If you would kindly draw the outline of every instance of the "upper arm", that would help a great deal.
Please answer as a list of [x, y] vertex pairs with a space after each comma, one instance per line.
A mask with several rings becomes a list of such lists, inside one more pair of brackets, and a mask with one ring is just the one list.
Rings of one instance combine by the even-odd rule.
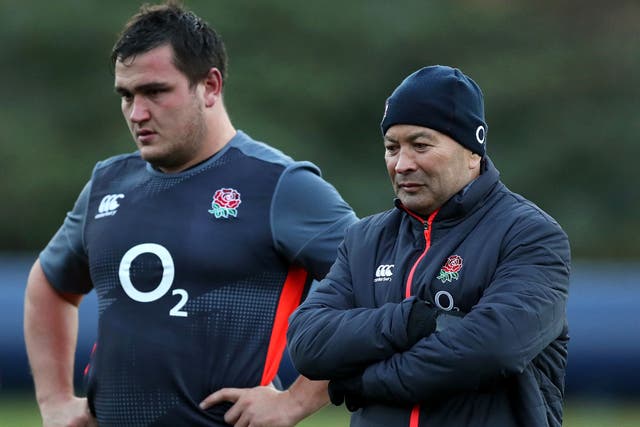
[[91, 181], [84, 187], [70, 212], [68, 212], [62, 225], [41, 253], [39, 259], [39, 264], [44, 274], [52, 286], [61, 292], [78, 293], [86, 293], [93, 289], [89, 273], [87, 253], [84, 240], [84, 230], [91, 186]]
[[58, 291], [55, 289], [47, 278], [41, 266], [39, 258], [37, 259], [32, 267], [27, 280], [27, 284], [25, 296], [28, 303], [38, 303], [46, 305], [50, 305], [50, 301], [61, 299], [74, 306], [78, 307], [84, 295], [75, 293]]
[[346, 228], [357, 220], [353, 210], [342, 198], [335, 188], [319, 176], [316, 169], [310, 168], [311, 164], [297, 163], [284, 170], [274, 194], [271, 210], [271, 219], [274, 242], [276, 246], [290, 262], [302, 265], [316, 279], [323, 279], [336, 258], [338, 246], [343, 239]]

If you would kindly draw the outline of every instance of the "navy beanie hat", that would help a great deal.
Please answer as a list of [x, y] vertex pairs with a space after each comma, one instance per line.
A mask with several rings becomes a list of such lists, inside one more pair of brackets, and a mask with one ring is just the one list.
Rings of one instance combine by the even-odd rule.
[[433, 129], [447, 135], [473, 152], [483, 157], [486, 151], [486, 138], [488, 127], [485, 121], [483, 95], [478, 85], [458, 69], [445, 66], [437, 65], [423, 68], [408, 76], [394, 91], [386, 102], [384, 115], [381, 124], [383, 136], [391, 126], [398, 124], [416, 125]]

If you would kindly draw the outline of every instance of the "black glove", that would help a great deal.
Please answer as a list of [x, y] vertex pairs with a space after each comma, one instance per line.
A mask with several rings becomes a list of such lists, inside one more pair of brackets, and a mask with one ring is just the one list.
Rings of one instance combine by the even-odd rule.
[[407, 334], [409, 342], [409, 346], [412, 346], [421, 339], [433, 333], [436, 329], [436, 320], [438, 315], [443, 311], [433, 306], [430, 302], [420, 299], [415, 299], [409, 314], [407, 329]]
[[337, 406], [341, 405], [344, 402], [349, 411], [353, 412], [366, 405], [366, 401], [362, 395], [363, 392], [362, 377], [360, 376], [334, 380], [329, 381], [328, 391], [331, 403]]

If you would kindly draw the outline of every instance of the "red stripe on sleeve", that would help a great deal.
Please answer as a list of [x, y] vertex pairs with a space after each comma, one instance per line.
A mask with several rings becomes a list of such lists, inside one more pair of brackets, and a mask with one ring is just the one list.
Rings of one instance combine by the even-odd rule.
[[307, 278], [307, 271], [300, 267], [292, 266], [289, 271], [283, 287], [276, 311], [273, 327], [266, 358], [265, 365], [260, 385], [265, 386], [271, 383], [276, 376], [286, 344], [286, 334], [288, 326], [288, 318], [298, 306], [301, 301], [305, 283]]

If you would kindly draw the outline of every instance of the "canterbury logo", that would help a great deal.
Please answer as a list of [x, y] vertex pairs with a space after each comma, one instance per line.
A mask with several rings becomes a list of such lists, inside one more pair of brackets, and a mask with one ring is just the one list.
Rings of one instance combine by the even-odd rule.
[[390, 265], [379, 265], [376, 270], [374, 282], [384, 282], [391, 281], [391, 277], [392, 279], [394, 265], [392, 264]]
[[96, 219], [104, 217], [109, 216], [115, 215], [119, 206], [118, 200], [123, 198], [126, 196], [123, 194], [110, 194], [103, 197], [98, 208], [98, 212], [95, 216]]

